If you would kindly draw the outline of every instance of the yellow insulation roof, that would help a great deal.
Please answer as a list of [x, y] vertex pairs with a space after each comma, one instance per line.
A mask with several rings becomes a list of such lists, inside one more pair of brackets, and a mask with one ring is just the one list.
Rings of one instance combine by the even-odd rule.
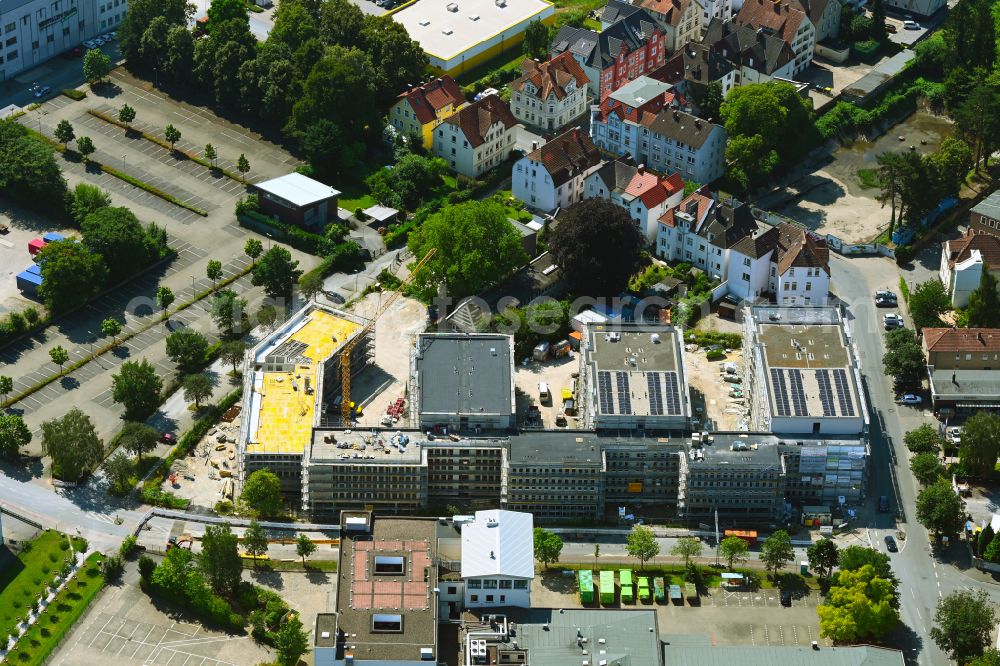
[[265, 372], [260, 390], [260, 410], [257, 430], [246, 447], [247, 453], [274, 453], [301, 454], [311, 440], [317, 394], [305, 394], [306, 377], [312, 389], [316, 388], [323, 361], [330, 357], [351, 336], [362, 327], [358, 324], [321, 310], [314, 310], [303, 325], [287, 339], [309, 345], [300, 355], [309, 359], [310, 363], [297, 365], [294, 372]]

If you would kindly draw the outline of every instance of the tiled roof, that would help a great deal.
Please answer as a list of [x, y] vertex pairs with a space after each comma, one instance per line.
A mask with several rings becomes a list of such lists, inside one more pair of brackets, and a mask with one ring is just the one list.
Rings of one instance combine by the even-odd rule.
[[698, 230], [698, 235], [707, 239], [716, 247], [732, 248], [743, 239], [754, 234], [758, 230], [758, 225], [751, 212], [750, 205], [733, 200], [716, 205]]
[[610, 0], [603, 9], [601, 13], [600, 19], [602, 23], [611, 24], [629, 17], [637, 12], [642, 11], [640, 6], [627, 3], [620, 0]]
[[814, 234], [792, 224], [782, 223], [777, 226], [780, 233], [778, 264], [778, 273], [782, 274], [792, 267], [822, 268], [829, 275], [829, 249], [825, 240]]
[[647, 73], [648, 77], [671, 84], [676, 85], [684, 79], [684, 64], [683, 53], [678, 52], [674, 54], [660, 67]]
[[573, 128], [556, 137], [526, 156], [530, 159], [542, 163], [552, 179], [554, 185], [558, 187], [565, 183], [578, 174], [592, 168], [601, 162], [600, 152], [588, 135], [577, 128]]
[[[643, 98], [642, 104], [638, 104], [639, 100], [626, 94], [629, 90], [640, 87], [643, 81], [655, 82], [645, 77], [639, 77], [604, 99], [601, 103], [597, 117], [601, 122], [605, 122], [612, 112], [617, 114], [619, 118], [638, 124], [645, 124], [644, 119], [650, 123], [659, 111], [665, 107], [677, 106], [681, 101], [672, 89], [664, 89], [658, 94], [648, 99]], [[649, 91], [654, 89], [648, 86]]]
[[697, 148], [701, 147], [714, 129], [719, 126], [703, 120], [691, 114], [675, 109], [664, 109], [654, 116], [647, 114], [641, 119], [640, 123], [656, 134], [668, 137], [683, 144]]
[[803, 11], [794, 7], [786, 0], [747, 0], [735, 18], [735, 23], [742, 26], [746, 26], [756, 30], [763, 28], [769, 29], [789, 45], [793, 43], [795, 35], [804, 19], [808, 19]]
[[722, 78], [732, 70], [733, 66], [728, 60], [724, 58], [709, 45], [704, 43], [695, 43], [691, 42], [682, 49], [682, 55], [684, 63], [684, 78], [689, 82], [702, 85], [707, 85]]
[[637, 170], [636, 162], [630, 156], [623, 156], [611, 161], [606, 162], [596, 173], [597, 177], [602, 181], [609, 192], [620, 191], [624, 191], [627, 186], [631, 181]]
[[566, 87], [569, 83], [574, 81], [578, 89], [587, 85], [589, 80], [579, 64], [569, 52], [563, 52], [547, 61], [541, 62], [528, 58], [521, 63], [522, 76], [511, 83], [512, 89], [521, 92], [525, 92], [525, 84], [530, 82], [536, 91], [533, 96], [542, 100], [548, 99], [550, 95], [555, 95], [556, 99], [562, 99], [567, 95]]
[[775, 249], [778, 243], [779, 233], [776, 227], [771, 227], [764, 229], [759, 229], [760, 233], [756, 233], [746, 236], [738, 241], [732, 248], [735, 251], [744, 256], [758, 259], [762, 258]]
[[1000, 238], [990, 234], [978, 232], [970, 229], [965, 235], [958, 239], [951, 240], [946, 243], [946, 254], [949, 267], [954, 267], [956, 263], [962, 262], [970, 258], [974, 249], [979, 251], [984, 262], [993, 269], [1000, 269]]
[[652, 13], [663, 17], [665, 22], [675, 27], [679, 25], [685, 12], [694, 0], [637, 0], [636, 4]]
[[631, 52], [641, 48], [654, 34], [661, 33], [662, 29], [652, 17], [644, 10], [638, 9], [599, 33], [586, 29], [563, 26], [556, 35], [549, 50], [554, 55], [568, 51], [582, 58], [587, 65], [602, 70], [614, 64], [622, 51]]
[[986, 328], [923, 328], [922, 333], [924, 346], [927, 351], [938, 352], [1000, 352], [1000, 329]]
[[568, 52], [579, 57], [589, 66], [594, 66], [594, 57], [599, 41], [599, 34], [589, 29], [576, 27], [569, 25], [564, 25], [557, 33], [550, 47], [550, 51], [552, 55]]
[[462, 132], [473, 148], [477, 147], [485, 143], [485, 135], [494, 124], [502, 123], [507, 130], [517, 124], [517, 120], [512, 114], [507, 104], [497, 95], [491, 94], [451, 115], [445, 122], [459, 126]]
[[648, 210], [664, 202], [671, 196], [684, 189], [684, 183], [679, 173], [675, 173], [667, 178], [662, 178], [644, 168], [638, 168], [625, 189], [626, 193], [640, 199]]
[[670, 227], [676, 227], [675, 211], [688, 211], [695, 203], [697, 213], [695, 221], [696, 229], [707, 214], [709, 210], [715, 203], [709, 196], [700, 192], [694, 192], [682, 200], [675, 209], [670, 209], [660, 217], [659, 221]]
[[797, 8], [804, 12], [810, 19], [814, 25], [818, 25], [823, 14], [826, 10], [830, 0], [788, 0]]
[[399, 95], [399, 99], [404, 99], [408, 101], [418, 121], [422, 124], [426, 124], [434, 120], [438, 111], [450, 105], [458, 106], [466, 102], [459, 86], [450, 76], [446, 75], [421, 85]]
[[702, 45], [711, 47], [715, 54], [720, 55], [734, 67], [746, 66], [769, 75], [794, 59], [794, 54], [789, 45], [778, 36], [730, 21], [712, 19], [702, 39]]

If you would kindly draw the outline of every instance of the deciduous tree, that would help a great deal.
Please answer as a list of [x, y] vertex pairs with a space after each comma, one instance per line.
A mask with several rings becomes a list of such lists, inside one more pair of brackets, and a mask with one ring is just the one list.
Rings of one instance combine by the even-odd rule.
[[639, 560], [641, 567], [644, 567], [645, 563], [658, 555], [660, 551], [660, 546], [656, 539], [652, 530], [647, 527], [640, 525], [635, 525], [627, 537], [626, 546], [626, 551], [630, 556]]
[[69, 354], [61, 345], [57, 345], [49, 350], [49, 355], [52, 362], [59, 366], [60, 372], [61, 373], [64, 365], [69, 359]]
[[37, 254], [43, 282], [38, 289], [39, 296], [49, 309], [54, 312], [62, 312], [87, 301], [101, 290], [107, 281], [108, 270], [102, 257], [92, 252], [80, 243], [67, 239], [46, 244]]
[[236, 339], [224, 342], [221, 348], [221, 359], [233, 365], [233, 375], [239, 372], [239, 368], [243, 362], [246, 352], [246, 345], [242, 340]]
[[21, 415], [0, 413], [0, 456], [8, 461], [17, 460], [21, 454], [21, 449], [31, 441], [32, 435]]
[[122, 364], [118, 372], [113, 377], [112, 395], [115, 402], [123, 405], [125, 409], [123, 417], [126, 421], [143, 421], [155, 411], [160, 403], [160, 393], [162, 389], [162, 381], [156, 368], [145, 359], [138, 361], [127, 361]]
[[960, 663], [965, 663], [982, 655], [985, 648], [990, 644], [992, 632], [997, 623], [997, 613], [986, 592], [979, 590], [954, 592], [940, 599], [937, 606], [934, 619], [935, 626], [931, 628], [930, 634], [935, 643], [954, 660]]
[[240, 580], [242, 569], [242, 562], [239, 555], [237, 535], [233, 534], [229, 523], [224, 523], [220, 525], [207, 525], [201, 543], [201, 552], [198, 558], [199, 567], [209, 584], [216, 593], [227, 595], [231, 595], [235, 592]]
[[247, 239], [244, 245], [244, 252], [252, 261], [255, 265], [257, 259], [263, 252], [263, 245], [259, 239], [251, 237]]
[[701, 540], [696, 537], [681, 537], [669, 551], [672, 556], [683, 558], [685, 568], [687, 567], [691, 558], [696, 558], [701, 556], [703, 546]]
[[96, 186], [85, 183], [78, 183], [74, 189], [71, 210], [74, 220], [78, 226], [82, 226], [83, 222], [92, 214], [111, 205], [111, 198], [108, 192]]
[[919, 483], [923, 486], [931, 485], [935, 483], [946, 475], [947, 471], [940, 462], [937, 455], [933, 453], [921, 453], [913, 457], [910, 462], [910, 469]]
[[130, 209], [122, 207], [103, 207], [88, 215], [83, 221], [82, 228], [84, 246], [102, 257], [109, 270], [109, 278], [116, 282], [128, 278], [146, 267], [154, 260], [159, 258], [159, 251], [155, 239], [150, 237], [138, 219]]
[[263, 286], [267, 295], [273, 298], [286, 298], [291, 296], [294, 285], [303, 272], [298, 269], [298, 261], [292, 259], [291, 253], [282, 246], [273, 246], [253, 268], [251, 281], [254, 286]]
[[920, 346], [913, 331], [905, 328], [898, 328], [885, 334], [886, 352], [883, 357], [883, 366], [886, 374], [895, 377], [897, 381], [910, 386], [918, 382], [925, 369], [925, 360]]
[[146, 423], [131, 421], [125, 423], [118, 437], [118, 444], [126, 451], [136, 456], [137, 462], [141, 462], [142, 454], [155, 450], [159, 436], [157, 431]]
[[543, 528], [534, 528], [533, 538], [535, 559], [542, 563], [547, 570], [549, 564], [553, 563], [558, 561], [563, 545], [562, 539], [557, 535]]
[[979, 286], [970, 294], [967, 308], [968, 326], [974, 328], [995, 328], [1000, 327], [1000, 297], [997, 292], [997, 281], [991, 272], [989, 265], [983, 264]]
[[523, 50], [524, 55], [528, 58], [545, 58], [549, 48], [550, 36], [548, 27], [539, 21], [531, 21], [525, 29], [524, 33]]
[[[241, 153], [237, 161], [236, 168], [238, 172], [242, 175], [245, 182], [246, 175], [250, 170], [250, 164], [248, 160], [245, 155]], [[252, 239], [248, 239], [248, 241]]]
[[281, 666], [294, 666], [299, 663], [299, 658], [309, 650], [309, 639], [297, 615], [291, 618], [285, 621], [277, 631], [275, 637], [275, 645]]
[[760, 559], [765, 565], [766, 570], [773, 575], [776, 575], [786, 564], [794, 559], [794, 552], [789, 534], [783, 530], [777, 530], [768, 537], [763, 543], [761, 548]]
[[84, 56], [83, 61], [83, 74], [86, 81], [92, 85], [101, 81], [111, 72], [111, 62], [110, 57], [105, 54], [98, 47], [87, 51]]
[[248, 554], [254, 558], [254, 568], [258, 568], [258, 559], [262, 556], [266, 556], [268, 552], [268, 539], [264, 530], [257, 521], [252, 519], [249, 525], [245, 531], [242, 540], [244, 549]]
[[749, 546], [745, 540], [737, 536], [728, 536], [721, 540], [719, 544], [719, 551], [722, 558], [726, 560], [729, 569], [731, 570], [736, 564], [745, 562], [748, 558]]
[[195, 403], [195, 408], [200, 409], [201, 401], [205, 400], [211, 397], [213, 388], [211, 379], [205, 373], [194, 373], [186, 376], [183, 381], [183, 385], [184, 397], [186, 401]]
[[68, 147], [68, 144], [75, 139], [75, 131], [71, 123], [67, 120], [63, 118], [57, 125], [54, 131], [54, 135], [57, 140], [63, 144], [64, 148]]
[[136, 113], [135, 109], [126, 103], [122, 105], [118, 112], [118, 121], [125, 124], [127, 129], [130, 129], [130, 125], [136, 119]]
[[170, 144], [172, 151], [175, 147], [175, 145], [181, 138], [181, 132], [171, 124], [169, 124], [165, 127], [164, 134], [165, 138]]
[[166, 286], [160, 286], [155, 295], [156, 301], [162, 311], [161, 319], [166, 320], [169, 313], [169, 307], [175, 301], [175, 296], [170, 288]]
[[69, 481], [78, 481], [102, 460], [104, 451], [103, 441], [99, 437], [89, 417], [77, 408], [73, 408], [63, 416], [42, 423], [42, 451], [52, 459], [51, 471], [54, 477]]
[[296, 539], [296, 552], [302, 561], [303, 567], [305, 567], [305, 558], [311, 555], [316, 549], [316, 545], [305, 533], [299, 533]]
[[1000, 451], [1000, 417], [985, 411], [978, 411], [969, 418], [963, 427], [959, 451], [959, 456], [962, 464], [970, 474], [983, 478], [987, 477], [993, 473]]
[[282, 511], [282, 501], [280, 481], [274, 473], [267, 469], [261, 469], [253, 472], [249, 475], [244, 485], [240, 500], [246, 510], [253, 515], [264, 517], [278, 516]]
[[895, 604], [892, 583], [877, 576], [869, 564], [856, 571], [840, 570], [834, 578], [825, 602], [816, 609], [820, 620], [820, 635], [840, 643], [852, 643], [863, 639], [878, 638], [892, 630], [899, 622], [899, 614]]
[[208, 342], [204, 335], [187, 327], [183, 327], [171, 333], [166, 339], [166, 349], [168, 357], [183, 371], [195, 370], [205, 362], [208, 349]]
[[918, 284], [909, 297], [908, 303], [915, 327], [919, 330], [926, 327], [942, 326], [940, 316], [952, 309], [950, 299], [941, 282], [936, 277], [922, 283]]
[[215, 161], [217, 157], [217, 152], [214, 146], [210, 143], [205, 145], [204, 152], [204, 156], [207, 161], [208, 159], [213, 166], [215, 166]]
[[965, 510], [964, 501], [954, 490], [949, 481], [941, 479], [937, 483], [924, 487], [917, 496], [916, 505], [916, 513], [918, 521], [929, 530], [934, 532], [936, 536], [952, 536], [960, 532], [965, 520]]
[[89, 155], [93, 154], [96, 150], [95, 145], [90, 137], [86, 136], [82, 136], [76, 139], [77, 151], [83, 158], [85, 162], [89, 160]]
[[923, 424], [906, 433], [904, 437], [904, 442], [909, 450], [914, 454], [929, 453], [937, 453], [942, 449], [945, 444], [944, 438], [932, 424]]
[[645, 247], [644, 238], [625, 210], [607, 200], [595, 198], [582, 201], [566, 210], [560, 223], [551, 234], [549, 245], [564, 278], [577, 295], [599, 297], [617, 295], [627, 285], [628, 279], [638, 271], [642, 264], [642, 254]]
[[13, 379], [9, 376], [2, 375], [4, 376], [0, 376], [0, 401], [6, 402], [8, 396], [13, 390]]
[[133, 462], [125, 454], [118, 452], [106, 460], [103, 466], [104, 471], [113, 492], [120, 494], [126, 492], [129, 488], [131, 479], [135, 468]]
[[120, 322], [113, 317], [106, 317], [101, 324], [101, 331], [104, 336], [112, 338], [112, 344], [117, 344], [117, 337], [122, 331], [122, 326]]
[[825, 578], [829, 577], [839, 561], [839, 550], [835, 542], [830, 539], [824, 538], [812, 544], [807, 551], [807, 556], [811, 567], [816, 570], [821, 578]]

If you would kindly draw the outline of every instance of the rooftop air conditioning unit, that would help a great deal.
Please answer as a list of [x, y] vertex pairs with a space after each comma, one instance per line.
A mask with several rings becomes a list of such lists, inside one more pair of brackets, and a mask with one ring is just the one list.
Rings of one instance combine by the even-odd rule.
[[419, 21], [419, 25], [425, 27], [430, 25], [430, 21], [426, 19]]
[[480, 19], [479, 15], [472, 15], [468, 18], [472, 21], [477, 21]]
[[453, 30], [451, 29], [444, 29], [443, 31], [442, 29], [442, 34], [449, 36], [453, 34]]

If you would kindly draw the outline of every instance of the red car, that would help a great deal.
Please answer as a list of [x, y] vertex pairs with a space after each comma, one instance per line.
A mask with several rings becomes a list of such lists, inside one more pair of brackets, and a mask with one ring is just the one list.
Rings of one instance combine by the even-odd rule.
[[169, 444], [175, 444], [175, 439], [172, 433], [166, 432], [161, 435], [160, 440], [161, 442]]

